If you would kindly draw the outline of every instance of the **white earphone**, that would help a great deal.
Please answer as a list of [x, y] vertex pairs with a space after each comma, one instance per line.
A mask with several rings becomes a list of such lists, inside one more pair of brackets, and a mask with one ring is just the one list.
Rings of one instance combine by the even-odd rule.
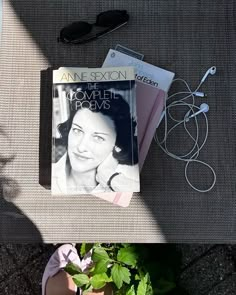
[[[216, 182], [216, 174], [213, 168], [208, 164], [198, 159], [199, 154], [206, 142], [208, 135], [208, 119], [206, 114], [209, 110], [209, 105], [206, 103], [202, 103], [199, 108], [195, 103], [195, 97], [205, 97], [206, 95], [202, 92], [199, 91], [200, 88], [209, 75], [214, 75], [216, 72], [216, 66], [213, 66], [207, 70], [200, 82], [194, 91], [191, 90], [190, 87], [186, 81], [180, 78], [173, 80], [173, 83], [178, 81], [184, 84], [188, 91], [183, 91], [175, 93], [167, 97], [165, 101], [165, 108], [160, 119], [159, 124], [164, 117], [165, 136], [161, 141], [156, 133], [153, 137], [159, 146], [166, 154], [175, 159], [186, 162], [185, 169], [185, 178], [188, 184], [195, 190], [199, 192], [207, 192], [211, 190], [214, 186]], [[192, 184], [188, 176], [188, 168], [190, 164], [194, 162], [208, 167], [212, 174], [213, 178], [211, 185], [207, 188], [201, 189]], [[193, 144], [190, 148], [188, 152], [184, 154], [180, 153], [181, 155], [173, 153], [167, 143], [168, 143], [167, 138], [172, 134], [175, 129], [180, 127], [182, 125], [185, 130], [190, 138]], [[183, 119], [178, 119], [173, 117], [171, 109], [175, 109], [178, 110], [178, 108], [189, 108]], [[187, 124], [190, 119], [195, 117], [194, 124], [195, 128], [195, 132], [192, 134]], [[202, 124], [200, 126], [197, 116], [200, 114], [204, 114], [203, 118], [205, 121], [205, 129]], [[170, 100], [176, 97], [179, 97], [180, 94], [184, 96], [169, 103]], [[199, 136], [200, 130], [201, 130], [203, 136]], [[168, 124], [170, 120], [173, 124]], [[169, 129], [169, 125], [171, 126]]]
[[190, 116], [189, 117], [190, 110], [186, 115], [186, 121], [188, 122], [190, 118], [192, 118], [199, 115], [199, 114], [208, 112], [209, 110], [209, 105], [205, 103], [202, 103], [199, 108], [199, 111], [198, 111]]
[[216, 66], [213, 66], [207, 70], [202, 79], [200, 83], [200, 85], [203, 84], [204, 80], [205, 81], [209, 74], [214, 75], [216, 72]]

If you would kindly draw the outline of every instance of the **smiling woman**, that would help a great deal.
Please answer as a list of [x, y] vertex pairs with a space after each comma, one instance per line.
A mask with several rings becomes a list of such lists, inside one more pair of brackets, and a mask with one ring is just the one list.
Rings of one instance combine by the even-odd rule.
[[[73, 171], [82, 172], [90, 172], [100, 164], [112, 151], [115, 145], [116, 139], [116, 132], [114, 122], [109, 117], [104, 115], [101, 113], [94, 113], [88, 109], [81, 109], [75, 114], [73, 121], [69, 134], [68, 141], [68, 153]], [[93, 123], [96, 122], [96, 125]]]
[[[104, 83], [82, 83], [80, 84], [71, 84], [71, 87], [59, 85], [55, 85], [54, 92], [54, 98], [58, 97], [66, 103], [65, 109], [69, 110], [69, 114], [63, 122], [57, 125], [60, 143], [66, 148], [66, 152], [57, 162], [52, 165], [52, 194], [62, 194], [93, 193], [115, 191], [139, 191], [139, 177], [136, 128], [136, 122], [133, 116], [134, 109], [133, 102], [132, 87], [127, 91], [104, 87]], [[120, 93], [127, 94], [126, 100]], [[79, 93], [75, 97], [74, 93]]]

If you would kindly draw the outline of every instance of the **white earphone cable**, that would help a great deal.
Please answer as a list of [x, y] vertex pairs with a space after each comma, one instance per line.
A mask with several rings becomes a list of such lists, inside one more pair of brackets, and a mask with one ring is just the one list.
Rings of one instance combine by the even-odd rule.
[[[186, 162], [185, 169], [185, 178], [188, 184], [195, 190], [199, 192], [207, 192], [211, 190], [214, 186], [216, 182], [216, 174], [213, 168], [207, 163], [197, 159], [201, 150], [205, 144], [208, 136], [208, 121], [207, 116], [204, 112], [200, 112], [204, 115], [206, 128], [204, 138], [201, 144], [199, 142], [199, 127], [197, 115], [190, 119], [190, 120], [194, 119], [196, 132], [196, 136], [193, 136], [187, 127], [187, 124], [191, 111], [194, 115], [194, 110], [200, 111], [200, 107], [195, 105], [195, 98], [194, 93], [198, 91], [201, 86], [203, 82], [201, 81], [197, 87], [194, 91], [191, 90], [187, 82], [180, 78], [176, 78], [178, 79], [173, 80], [172, 84], [176, 82], [182, 82], [186, 87], [188, 91], [183, 91], [175, 93], [171, 95], [165, 99], [165, 103], [163, 115], [164, 117], [164, 138], [161, 140], [158, 139], [157, 130], [154, 136], [155, 141], [164, 152], [171, 157], [177, 160], [184, 161]], [[189, 151], [183, 155], [177, 155], [172, 152], [170, 152], [167, 146], [167, 139], [170, 135], [176, 128], [183, 124], [186, 132], [190, 138], [193, 142], [193, 144]], [[194, 162], [201, 164], [209, 168], [213, 176], [213, 180], [211, 185], [206, 189], [200, 189], [192, 184], [188, 176], [188, 172], [189, 164]], [[182, 120], [178, 120], [172, 116], [170, 110], [178, 107], [186, 107], [189, 109]], [[168, 104], [169, 100], [174, 98], [180, 95], [185, 95], [185, 96]], [[168, 126], [169, 120], [176, 123], [168, 130]], [[185, 102], [191, 98], [193, 99], [189, 102]]]

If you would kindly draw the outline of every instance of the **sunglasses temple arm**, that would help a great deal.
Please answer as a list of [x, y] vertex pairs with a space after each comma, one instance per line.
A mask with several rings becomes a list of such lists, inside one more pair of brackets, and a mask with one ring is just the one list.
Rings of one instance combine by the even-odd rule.
[[84, 44], [96, 39], [101, 37], [118, 29], [123, 26], [127, 24], [127, 22], [125, 22], [117, 26], [112, 29], [109, 29], [109, 28], [102, 32], [97, 34], [96, 35], [92, 37], [87, 39], [81, 40], [70, 42], [72, 44]]
[[105, 30], [104, 32], [98, 33], [96, 37], [98, 38], [106, 35], [118, 29], [127, 24], [127, 22], [125, 22], [117, 26], [112, 29]]

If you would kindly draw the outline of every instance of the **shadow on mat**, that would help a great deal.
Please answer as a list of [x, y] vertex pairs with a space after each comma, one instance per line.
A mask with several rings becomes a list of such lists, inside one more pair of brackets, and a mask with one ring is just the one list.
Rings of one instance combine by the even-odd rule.
[[12, 178], [8, 177], [4, 175], [4, 168], [13, 161], [15, 156], [10, 154], [4, 150], [3, 146], [7, 147], [10, 140], [3, 130], [3, 128], [0, 128], [0, 141], [2, 145], [0, 153], [0, 243], [7, 242], [13, 242], [17, 241], [19, 242], [22, 240], [34, 242], [41, 242], [42, 240], [40, 233], [37, 228], [29, 218], [25, 216], [23, 212], [18, 208], [14, 205], [12, 201], [19, 195], [20, 191], [20, 187], [18, 183]]

